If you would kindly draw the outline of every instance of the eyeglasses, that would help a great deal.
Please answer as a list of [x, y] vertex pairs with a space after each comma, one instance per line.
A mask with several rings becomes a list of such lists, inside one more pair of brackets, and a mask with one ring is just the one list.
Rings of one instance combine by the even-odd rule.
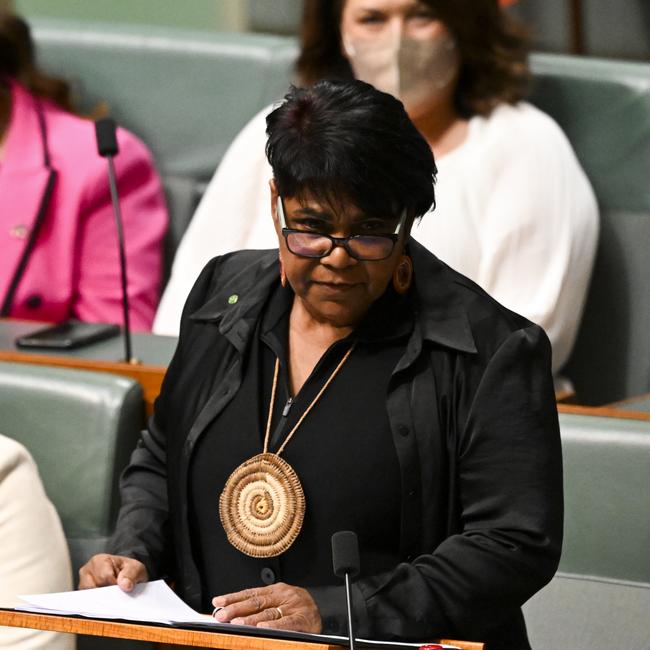
[[406, 219], [406, 210], [403, 214], [393, 234], [371, 235], [352, 235], [345, 237], [336, 237], [325, 234], [288, 228], [282, 198], [278, 195], [277, 204], [277, 209], [282, 230], [289, 251], [298, 256], [309, 258], [322, 258], [328, 256], [337, 245], [344, 248], [349, 256], [360, 261], [380, 261], [388, 258], [392, 253]]

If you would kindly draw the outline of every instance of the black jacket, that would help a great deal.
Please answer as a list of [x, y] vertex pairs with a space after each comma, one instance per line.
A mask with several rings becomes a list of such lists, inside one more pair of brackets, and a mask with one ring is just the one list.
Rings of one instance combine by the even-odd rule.
[[[389, 572], [360, 580], [354, 584], [358, 635], [368, 638], [428, 639], [441, 636], [486, 641], [489, 650], [529, 648], [520, 606], [553, 577], [560, 556], [563, 516], [561, 450], [551, 371], [551, 347], [542, 329], [499, 305], [471, 281], [450, 269], [413, 240], [409, 244], [415, 271], [415, 326], [405, 353], [393, 372], [386, 403], [401, 471], [401, 563]], [[180, 595], [193, 607], [199, 608], [201, 584], [192, 556], [188, 520], [188, 466], [194, 446], [211, 421], [239, 389], [243, 356], [269, 292], [278, 278], [277, 251], [241, 251], [211, 260], [196, 282], [184, 310], [178, 347], [166, 376], [150, 422], [122, 479], [122, 507], [110, 552], [139, 558], [147, 567], [151, 578], [165, 575], [174, 579]], [[319, 607], [325, 631], [345, 634], [345, 596], [335, 577], [332, 586], [309, 589]]]

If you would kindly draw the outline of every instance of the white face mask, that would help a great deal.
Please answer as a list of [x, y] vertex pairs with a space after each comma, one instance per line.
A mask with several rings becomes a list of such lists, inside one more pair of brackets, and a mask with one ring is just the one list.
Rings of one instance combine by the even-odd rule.
[[356, 78], [371, 84], [377, 89], [391, 94], [401, 100], [409, 113], [416, 111], [419, 107], [431, 105], [445, 90], [453, 80], [459, 65], [459, 56], [455, 40], [448, 32], [444, 32], [434, 40], [421, 40], [391, 35], [387, 38], [367, 40], [344, 39], [344, 48]]

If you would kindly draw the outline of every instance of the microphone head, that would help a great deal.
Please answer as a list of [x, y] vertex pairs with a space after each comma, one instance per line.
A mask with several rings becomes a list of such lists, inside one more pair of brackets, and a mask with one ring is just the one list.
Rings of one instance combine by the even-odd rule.
[[119, 150], [116, 135], [116, 124], [114, 120], [110, 118], [103, 118], [95, 122], [96, 138], [97, 147], [99, 155], [103, 157], [111, 156], [115, 156]]
[[352, 577], [356, 576], [360, 570], [359, 547], [356, 533], [349, 531], [338, 531], [331, 537], [332, 552], [333, 570], [336, 576], [343, 577], [348, 574]]

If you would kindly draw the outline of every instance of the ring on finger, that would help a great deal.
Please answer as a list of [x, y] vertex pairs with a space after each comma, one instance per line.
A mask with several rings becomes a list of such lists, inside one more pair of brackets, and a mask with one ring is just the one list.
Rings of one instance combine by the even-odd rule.
[[275, 609], [278, 613], [278, 615], [277, 619], [279, 619], [283, 617], [284, 616], [282, 611], [280, 607], [275, 607]]

